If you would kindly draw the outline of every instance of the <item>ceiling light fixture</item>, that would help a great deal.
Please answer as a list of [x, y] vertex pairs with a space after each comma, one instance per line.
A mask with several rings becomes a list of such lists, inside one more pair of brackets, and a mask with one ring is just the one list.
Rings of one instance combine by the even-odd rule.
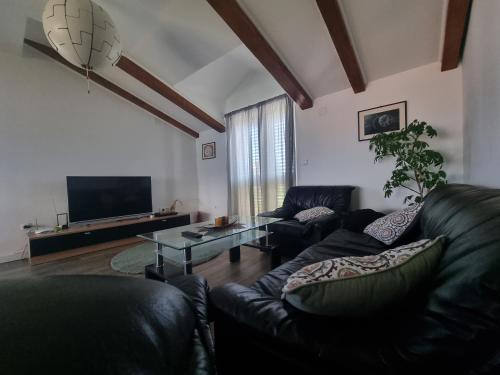
[[46, 4], [42, 15], [43, 29], [50, 44], [62, 57], [74, 65], [86, 70], [88, 86], [89, 82], [88, 76], [90, 71], [114, 64], [118, 61], [121, 55], [121, 42], [116, 27], [108, 13], [100, 6], [89, 0], [49, 0]]

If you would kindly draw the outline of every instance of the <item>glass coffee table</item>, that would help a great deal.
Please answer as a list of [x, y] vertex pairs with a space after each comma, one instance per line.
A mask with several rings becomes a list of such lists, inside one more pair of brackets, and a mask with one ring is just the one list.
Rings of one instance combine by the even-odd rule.
[[[156, 261], [154, 265], [146, 266], [146, 277], [164, 280], [166, 279], [165, 266], [163, 257], [165, 249], [174, 249], [183, 253], [183, 274], [192, 274], [192, 256], [193, 252], [204, 250], [211, 247], [215, 247], [219, 249], [229, 250], [230, 254], [230, 262], [237, 262], [240, 258], [240, 246], [249, 243], [254, 243], [258, 240], [265, 244], [269, 241], [269, 236], [268, 225], [283, 220], [279, 218], [261, 217], [242, 217], [233, 225], [223, 228], [206, 229], [210, 226], [210, 222], [202, 222], [139, 235], [138, 237], [156, 243]], [[195, 232], [202, 234], [202, 238], [196, 238], [186, 237], [181, 234], [185, 231]]]

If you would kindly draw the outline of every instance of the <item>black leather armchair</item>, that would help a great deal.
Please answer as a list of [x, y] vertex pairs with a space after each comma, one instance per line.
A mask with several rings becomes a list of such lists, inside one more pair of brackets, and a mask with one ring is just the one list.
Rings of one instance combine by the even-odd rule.
[[[237, 373], [243, 362], [245, 373], [317, 374], [322, 373], [400, 375], [435, 373], [449, 374], [488, 375], [500, 374], [500, 190], [488, 189], [464, 185], [448, 185], [431, 192], [427, 197], [419, 219], [419, 230], [408, 242], [421, 238], [433, 238], [444, 234], [447, 239], [442, 257], [433, 277], [425, 284], [382, 312], [365, 318], [326, 317], [309, 314], [298, 310], [281, 299], [281, 291], [289, 275], [306, 265], [340, 256], [361, 256], [379, 253], [387, 248], [384, 244], [361, 232], [366, 222], [357, 225], [352, 219], [349, 225], [354, 231], [338, 229], [321, 242], [308, 248], [292, 260], [273, 270], [249, 287], [231, 283], [215, 289], [209, 294], [215, 320], [215, 339], [219, 375]], [[377, 213], [357, 212], [358, 218], [363, 220]]]
[[212, 374], [216, 371], [207, 315], [208, 286], [204, 279], [195, 275], [171, 280], [173, 286], [155, 281], [123, 277], [97, 276], [62, 276], [5, 280], [0, 282], [0, 374]]
[[[287, 192], [282, 207], [270, 212], [261, 213], [260, 216], [282, 218], [285, 220], [270, 225], [269, 230], [273, 232], [273, 238], [279, 245], [281, 255], [289, 258], [295, 256], [301, 251], [311, 245], [320, 241], [340, 226], [342, 218], [349, 209], [352, 191], [354, 190], [354, 186], [293, 186]], [[293, 218], [300, 211], [312, 208], [319, 206], [327, 207], [335, 211], [335, 214], [321, 217], [310, 221], [304, 224]]]

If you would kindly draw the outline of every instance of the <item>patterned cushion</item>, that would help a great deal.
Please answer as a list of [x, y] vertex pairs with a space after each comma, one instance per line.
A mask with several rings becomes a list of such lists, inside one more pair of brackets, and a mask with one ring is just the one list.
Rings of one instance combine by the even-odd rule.
[[298, 220], [299, 222], [304, 223], [311, 220], [321, 216], [333, 214], [335, 212], [329, 208], [325, 207], [318, 206], [310, 209], [308, 209], [301, 211], [294, 216], [294, 218]]
[[364, 230], [365, 233], [388, 245], [392, 244], [401, 237], [402, 237], [405, 232], [410, 229], [419, 211], [423, 205], [421, 202], [420, 204], [416, 204], [402, 210], [394, 212], [374, 221], [374, 222], [368, 225]]
[[343, 257], [327, 260], [306, 266], [289, 277], [283, 289], [283, 298], [298, 309], [315, 314], [333, 316], [361, 316], [368, 315], [392, 303], [405, 296], [413, 289], [431, 276], [440, 258], [445, 238], [441, 236], [433, 240], [426, 239], [385, 251], [375, 256], [355, 257]]

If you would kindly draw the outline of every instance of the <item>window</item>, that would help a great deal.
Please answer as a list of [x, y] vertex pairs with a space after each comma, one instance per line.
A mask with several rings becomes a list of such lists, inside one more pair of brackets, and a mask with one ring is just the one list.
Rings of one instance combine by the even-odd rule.
[[252, 216], [264, 211], [272, 210], [282, 205], [283, 200], [288, 189], [294, 182], [294, 148], [293, 105], [288, 96], [281, 96], [277, 98], [225, 115], [228, 131], [229, 163], [230, 195], [230, 211], [239, 215]]

